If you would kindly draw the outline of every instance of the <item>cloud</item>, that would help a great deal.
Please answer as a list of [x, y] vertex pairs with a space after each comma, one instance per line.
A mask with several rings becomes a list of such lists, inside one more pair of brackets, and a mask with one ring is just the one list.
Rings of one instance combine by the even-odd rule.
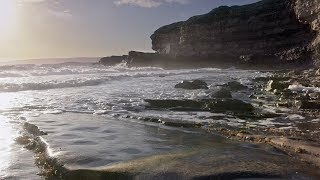
[[61, 11], [57, 11], [52, 9], [47, 9], [47, 12], [51, 15], [57, 17], [57, 18], [68, 19], [72, 17], [72, 15], [70, 11], [70, 10]]
[[27, 6], [24, 7], [32, 9], [37, 9], [39, 13], [40, 12], [45, 13], [42, 15], [47, 15], [55, 17], [61, 19], [68, 19], [72, 18], [72, 14], [71, 10], [66, 8], [62, 0], [19, 0], [17, 1]]
[[169, 3], [175, 3], [184, 4], [188, 3], [188, 0], [118, 0], [114, 2], [117, 5], [132, 5], [147, 8], [152, 8], [157, 7], [164, 4]]
[[46, 1], [47, 0], [22, 0], [22, 2], [31, 3], [38, 3]]

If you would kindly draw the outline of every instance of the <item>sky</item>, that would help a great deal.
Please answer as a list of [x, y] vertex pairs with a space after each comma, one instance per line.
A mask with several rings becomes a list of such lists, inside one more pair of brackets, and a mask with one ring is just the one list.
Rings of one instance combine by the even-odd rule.
[[223, 5], [237, 5], [246, 4], [258, 1], [259, 0], [0, 0], [0, 61], [19, 59], [48, 58], [75, 57], [97, 57], [127, 54], [129, 50], [146, 51], [152, 51], [150, 37], [155, 30], [162, 26], [178, 21], [185, 20], [192, 16], [206, 13], [216, 7]]

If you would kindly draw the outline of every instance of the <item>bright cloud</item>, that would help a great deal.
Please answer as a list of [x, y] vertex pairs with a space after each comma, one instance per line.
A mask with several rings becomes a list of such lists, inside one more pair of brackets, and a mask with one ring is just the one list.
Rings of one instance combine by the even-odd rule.
[[46, 0], [22, 0], [22, 2], [36, 3], [43, 2]]
[[188, 0], [118, 0], [114, 2], [117, 5], [133, 5], [141, 7], [150, 8], [157, 7], [163, 4], [168, 3], [175, 3], [184, 4], [188, 3]]

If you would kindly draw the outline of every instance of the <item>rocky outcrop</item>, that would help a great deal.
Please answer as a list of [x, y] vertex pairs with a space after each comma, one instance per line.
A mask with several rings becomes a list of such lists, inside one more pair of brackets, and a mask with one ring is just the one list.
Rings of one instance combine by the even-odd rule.
[[303, 23], [308, 24], [311, 26], [312, 30], [316, 33], [314, 38], [311, 43], [312, 54], [312, 58], [317, 66], [320, 66], [320, 33], [319, 35], [320, 27], [320, 13], [319, 15], [320, 9], [320, 0], [295, 0], [295, 4], [294, 9], [295, 7], [295, 13], [299, 20]]
[[208, 84], [206, 82], [199, 80], [195, 80], [191, 82], [189, 81], [183, 81], [175, 85], [175, 88], [186, 89], [190, 90], [199, 89], [208, 89]]
[[220, 62], [233, 64], [266, 65], [270, 67], [279, 67], [279, 65], [292, 65], [301, 67], [301, 65], [307, 66], [312, 64], [312, 59], [316, 59], [320, 54], [319, 46], [320, 38], [316, 35], [319, 28], [318, 13], [320, 5], [319, 0], [263, 0], [257, 3], [241, 6], [234, 6], [230, 7], [224, 6], [217, 8], [206, 14], [190, 18], [186, 21], [180, 22], [165, 26], [159, 29], [151, 36], [152, 42], [152, 48], [159, 54], [168, 56], [179, 59], [183, 58], [196, 60], [203, 59], [218, 63]]
[[124, 56], [116, 56], [104, 57], [100, 59], [99, 64], [102, 64], [108, 66], [113, 66], [120, 63], [124, 61], [127, 61], [128, 56], [126, 55], [122, 55]]
[[[210, 63], [212, 64], [212, 62], [205, 59], [200, 60], [196, 61], [195, 62], [193, 58], [183, 57], [173, 57], [166, 54], [154, 53], [147, 53], [143, 52], [131, 51], [129, 54], [127, 61], [129, 66], [137, 67], [146, 66], [151, 66], [164, 68], [169, 69], [190, 68], [195, 68], [211, 66]], [[221, 65], [221, 66], [228, 67], [228, 66]]]

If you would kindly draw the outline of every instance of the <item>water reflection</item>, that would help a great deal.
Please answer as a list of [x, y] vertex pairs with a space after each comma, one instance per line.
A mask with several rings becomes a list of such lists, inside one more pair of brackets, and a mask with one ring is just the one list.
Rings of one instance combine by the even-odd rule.
[[0, 116], [0, 179], [6, 175], [6, 169], [10, 166], [11, 158], [11, 152], [13, 141], [13, 135], [12, 128], [9, 123], [9, 119], [3, 116]]

